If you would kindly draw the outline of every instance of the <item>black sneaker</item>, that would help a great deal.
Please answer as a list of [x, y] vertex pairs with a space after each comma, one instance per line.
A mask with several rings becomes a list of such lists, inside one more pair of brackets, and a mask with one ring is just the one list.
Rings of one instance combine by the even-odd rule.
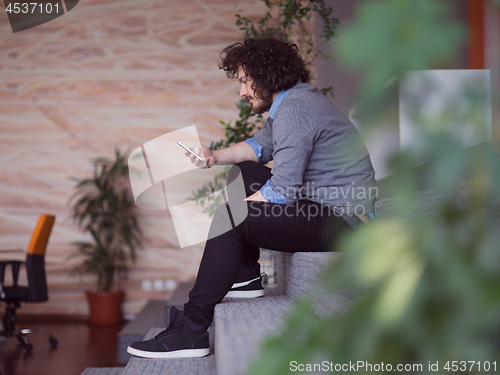
[[265, 273], [261, 273], [259, 276], [252, 278], [246, 278], [246, 280], [236, 280], [232, 287], [225, 297], [238, 298], [253, 298], [260, 297], [264, 295], [264, 290], [263, 279], [267, 276]]
[[127, 352], [136, 356], [148, 358], [168, 358], [191, 357], [202, 357], [208, 355], [210, 351], [209, 346], [209, 335], [205, 327], [199, 324], [194, 322], [181, 311], [172, 306], [170, 310], [170, 323], [168, 328], [160, 333], [150, 340], [134, 342], [127, 348]]

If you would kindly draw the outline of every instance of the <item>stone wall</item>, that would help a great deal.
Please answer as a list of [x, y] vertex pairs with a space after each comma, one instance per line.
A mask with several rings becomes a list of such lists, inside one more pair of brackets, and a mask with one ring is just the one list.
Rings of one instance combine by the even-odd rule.
[[[32, 230], [40, 213], [52, 213], [58, 217], [48, 247], [47, 264], [50, 299], [47, 303], [22, 306], [21, 313], [87, 314], [84, 291], [95, 286], [93, 277], [68, 276], [75, 261], [66, 259], [74, 250], [70, 242], [84, 239], [77, 227], [69, 220], [68, 199], [72, 193], [74, 184], [70, 177], [84, 178], [92, 172], [90, 159], [103, 156], [112, 157], [116, 145], [123, 151], [141, 146], [145, 142], [170, 131], [196, 124], [202, 142], [207, 144], [220, 138], [224, 131], [218, 120], [228, 121], [237, 117], [238, 83], [230, 80], [218, 69], [219, 55], [222, 48], [241, 37], [241, 33], [235, 25], [235, 12], [241, 8], [245, 15], [261, 15], [263, 8], [261, 0], [248, 0], [236, 3], [232, 0], [83, 0], [70, 12], [46, 24], [13, 34], [1, 2], [0, 15], [0, 225], [1, 249], [26, 248]], [[120, 284], [127, 292], [125, 313], [136, 313], [149, 298], [167, 298], [171, 283], [163, 283], [162, 290], [143, 291], [142, 280], [162, 281], [169, 280], [185, 281], [195, 277], [202, 251], [202, 245], [180, 249], [168, 211], [143, 211], [143, 222], [148, 241], [126, 280]], [[23, 252], [0, 252], [0, 258], [24, 258]]]

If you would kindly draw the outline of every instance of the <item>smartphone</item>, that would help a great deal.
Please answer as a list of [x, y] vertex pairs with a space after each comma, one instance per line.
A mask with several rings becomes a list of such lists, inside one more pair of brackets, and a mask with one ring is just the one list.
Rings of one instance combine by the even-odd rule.
[[206, 161], [197, 154], [181, 143], [182, 142], [177, 141], [177, 144], [187, 151], [191, 154], [193, 155], [198, 159], [203, 162], [205, 162]]

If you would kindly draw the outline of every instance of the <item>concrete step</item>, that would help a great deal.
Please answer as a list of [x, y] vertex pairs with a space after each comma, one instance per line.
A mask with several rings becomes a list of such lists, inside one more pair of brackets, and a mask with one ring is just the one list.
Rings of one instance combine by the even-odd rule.
[[291, 303], [286, 295], [281, 294], [276, 290], [269, 290], [264, 297], [251, 299], [235, 299], [227, 298], [216, 306], [214, 319], [215, 333], [215, 358], [217, 366], [217, 375], [236, 375], [243, 374], [250, 363], [258, 356], [259, 344], [269, 335], [276, 332], [280, 329], [284, 317], [291, 307]]
[[[210, 346], [211, 352], [209, 356], [198, 358], [183, 358], [161, 359], [152, 359], [133, 357], [128, 363], [122, 375], [185, 375], [216, 375], [215, 367], [214, 346], [213, 336], [214, 337], [213, 327], [209, 327], [210, 341]], [[155, 328], [150, 330], [144, 339], [148, 340], [166, 328]]]
[[293, 300], [305, 294], [311, 294], [319, 298], [318, 288], [319, 286], [318, 280], [318, 276], [323, 268], [328, 264], [337, 260], [341, 255], [341, 253], [337, 252], [298, 253], [286, 254], [282, 258], [283, 261], [287, 262], [286, 282], [285, 293]]
[[375, 214], [376, 218], [387, 217], [389, 217], [393, 215], [395, 211], [397, 203], [397, 199], [395, 198], [386, 198], [388, 199], [379, 200], [375, 202]]
[[290, 301], [294, 302], [301, 297], [306, 296], [312, 300], [315, 312], [318, 316], [325, 316], [339, 312], [346, 307], [352, 297], [344, 294], [333, 294], [329, 292], [322, 286], [320, 277], [324, 267], [339, 260], [342, 255], [340, 252], [319, 252], [317, 253], [301, 253], [287, 254], [283, 259], [287, 264], [286, 285], [285, 292]]
[[166, 327], [169, 320], [168, 312], [171, 306], [179, 306], [182, 308], [183, 304], [188, 301], [188, 294], [195, 282], [186, 282], [179, 285], [172, 297], [168, 300], [153, 300], [149, 301], [140, 313], [136, 316], [134, 320], [126, 324], [124, 328], [119, 333], [117, 339], [118, 344], [117, 363], [125, 365], [130, 360], [132, 356], [126, 351], [128, 346], [133, 342], [142, 340], [152, 327]]
[[111, 368], [88, 368], [80, 375], [122, 375], [125, 369], [124, 367], [115, 367]]

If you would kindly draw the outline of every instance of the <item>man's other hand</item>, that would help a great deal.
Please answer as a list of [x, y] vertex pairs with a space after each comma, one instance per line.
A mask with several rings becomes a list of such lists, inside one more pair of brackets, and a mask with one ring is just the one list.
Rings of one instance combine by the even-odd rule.
[[267, 201], [261, 193], [260, 190], [243, 200], [248, 201], [256, 201], [267, 202]]

